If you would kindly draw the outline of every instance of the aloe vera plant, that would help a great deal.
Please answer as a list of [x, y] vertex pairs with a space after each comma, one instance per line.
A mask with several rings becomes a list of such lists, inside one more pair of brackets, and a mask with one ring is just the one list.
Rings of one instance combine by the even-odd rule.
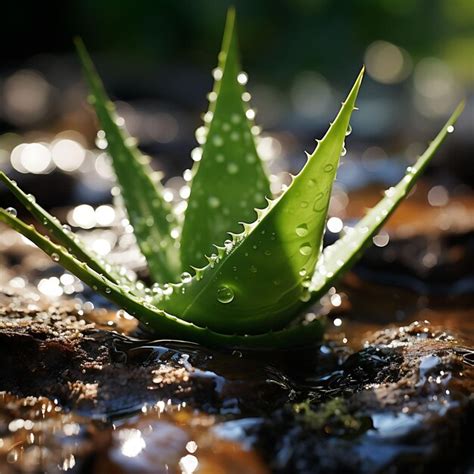
[[215, 84], [209, 97], [210, 105], [196, 136], [202, 148], [197, 149], [191, 189], [183, 224], [178, 220], [163, 196], [163, 187], [124, 128], [84, 46], [79, 39], [76, 44], [90, 91], [90, 102], [94, 107], [108, 143], [108, 149], [126, 209], [140, 248], [147, 261], [153, 284], [150, 289], [125, 278], [123, 273], [100, 259], [84, 246], [72, 232], [66, 229], [1, 171], [0, 179], [48, 231], [50, 238], [23, 222], [8, 210], [0, 209], [0, 220], [29, 239], [77, 277], [147, 325], [157, 336], [185, 339], [212, 346], [262, 348], [281, 348], [309, 344], [321, 339], [324, 327], [319, 319], [307, 324], [298, 321], [304, 309], [318, 300], [354, 262], [410, 190], [462, 112], [463, 104], [459, 105], [437, 136], [397, 185], [387, 190], [380, 202], [349, 232], [322, 252], [322, 244], [332, 186], [344, 148], [363, 75], [361, 71], [336, 117], [300, 172], [280, 196], [272, 197], [267, 175], [256, 148], [252, 111], [247, 104], [249, 96], [244, 87], [247, 77], [240, 69], [234, 11], [229, 10], [218, 66], [213, 72]]

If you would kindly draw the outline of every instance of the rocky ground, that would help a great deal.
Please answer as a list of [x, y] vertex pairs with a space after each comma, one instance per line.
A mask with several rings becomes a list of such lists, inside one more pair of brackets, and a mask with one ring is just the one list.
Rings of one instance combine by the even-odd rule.
[[[443, 468], [444, 472], [469, 472], [469, 434], [473, 424], [474, 353], [465, 339], [423, 321], [371, 333], [360, 351], [352, 351], [335, 340], [322, 346], [281, 354], [243, 354], [239, 352], [210, 352], [192, 344], [169, 341], [143, 341], [124, 335], [134, 327], [128, 319], [118, 320], [115, 313], [84, 313], [71, 302], [52, 305], [3, 291], [0, 298], [0, 472], [197, 472], [428, 472]], [[106, 329], [112, 320], [114, 330]]]

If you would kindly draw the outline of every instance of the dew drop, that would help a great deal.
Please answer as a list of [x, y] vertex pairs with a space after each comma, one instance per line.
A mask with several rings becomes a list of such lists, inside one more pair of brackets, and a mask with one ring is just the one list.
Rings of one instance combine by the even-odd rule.
[[220, 303], [227, 304], [232, 302], [234, 298], [234, 294], [233, 290], [229, 287], [224, 285], [224, 286], [219, 287], [217, 291], [217, 299]]
[[222, 79], [223, 73], [222, 69], [218, 68], [215, 68], [212, 72], [213, 78], [217, 81], [221, 79]]
[[213, 116], [213, 112], [211, 111], [207, 111], [204, 115], [204, 117], [203, 118], [206, 123], [210, 123], [212, 120]]
[[137, 145], [137, 139], [134, 137], [130, 137], [132, 136], [125, 138], [125, 144], [130, 147], [133, 147]]
[[208, 199], [208, 204], [211, 208], [215, 208], [219, 207], [220, 203], [220, 201], [217, 197], [213, 196], [210, 196]]
[[341, 151], [341, 155], [339, 156], [344, 157], [347, 153], [347, 151], [345, 147], [343, 146], [342, 150]]
[[231, 119], [232, 123], [236, 124], [240, 122], [241, 120], [241, 119], [240, 115], [236, 114], [233, 114], [231, 117]]
[[251, 96], [250, 93], [246, 92], [244, 92], [241, 97], [244, 102], [249, 102], [251, 100]]
[[331, 172], [332, 170], [333, 172], [334, 166], [332, 164], [328, 164], [324, 166], [323, 171], [327, 173]]
[[453, 125], [449, 125], [446, 130], [448, 134], [449, 133], [453, 133], [454, 131], [454, 127]]
[[188, 283], [191, 282], [192, 278], [191, 274], [188, 272], [183, 272], [180, 277], [182, 282], [184, 283]]
[[52, 252], [51, 257], [54, 262], [59, 262], [60, 258], [58, 254], [57, 253], [53, 253]]
[[309, 255], [311, 252], [311, 246], [309, 243], [305, 243], [301, 245], [299, 249], [300, 253], [305, 256]]
[[348, 136], [352, 133], [352, 128], [350, 124], [349, 124], [347, 129], [345, 135]]
[[215, 135], [212, 139], [213, 144], [217, 147], [221, 147], [223, 144], [223, 140], [221, 136], [219, 135]]
[[306, 269], [302, 268], [299, 272], [299, 275], [302, 277], [306, 276], [307, 272], [306, 273]]
[[324, 197], [324, 193], [322, 192], [321, 192], [317, 194], [315, 198], [315, 202], [313, 206], [313, 210], [316, 212], [320, 212], [324, 210], [325, 210], [325, 203], [323, 202], [321, 202], [323, 197]]
[[256, 114], [254, 110], [249, 108], [246, 112], [245, 114], [247, 118], [247, 119], [252, 120], [254, 119]]
[[229, 163], [227, 166], [227, 170], [229, 174], [236, 174], [238, 171], [238, 165], [234, 163]]
[[244, 72], [240, 72], [237, 77], [237, 80], [239, 84], [243, 85], [247, 84], [248, 78], [247, 74]]
[[308, 302], [310, 300], [311, 296], [310, 292], [306, 290], [305, 291], [304, 290], [300, 296], [300, 301], [304, 302]]
[[8, 207], [7, 209], [6, 207], [6, 212], [12, 216], [15, 217], [17, 216], [17, 211], [16, 209], [12, 207]]
[[27, 197], [27, 198], [29, 201], [34, 203], [35, 201], [36, 203], [36, 199], [32, 194], [28, 194]]
[[306, 224], [302, 224], [298, 226], [297, 226], [295, 230], [296, 234], [301, 237], [303, 237], [307, 235], [308, 233], [308, 228]]

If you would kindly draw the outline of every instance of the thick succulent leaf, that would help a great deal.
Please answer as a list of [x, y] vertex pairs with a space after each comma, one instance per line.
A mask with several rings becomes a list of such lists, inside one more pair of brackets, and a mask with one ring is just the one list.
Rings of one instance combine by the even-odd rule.
[[171, 236], [171, 232], [176, 223], [169, 204], [164, 200], [160, 180], [154, 180], [148, 158], [142, 155], [131, 138], [121, 126], [113, 104], [109, 99], [90, 57], [81, 41], [76, 39], [76, 44], [91, 94], [90, 98], [105, 134], [108, 144], [107, 149], [112, 158], [113, 167], [122, 191], [123, 199], [141, 251], [146, 258], [152, 278], [158, 282], [177, 281], [180, 273], [179, 251], [178, 244]]
[[172, 295], [164, 294], [156, 305], [185, 319], [223, 333], [235, 332], [236, 328], [244, 333], [257, 333], [285, 326], [296, 315], [299, 308], [309, 296], [305, 283], [309, 283], [309, 277], [313, 272], [321, 250], [322, 239], [331, 191], [349, 122], [363, 76], [361, 72], [335, 120], [300, 173], [282, 196], [258, 213], [259, 217], [255, 223], [246, 225], [243, 234], [234, 236], [233, 242], [219, 250], [219, 255], [212, 257], [209, 265], [184, 282], [175, 286]]
[[203, 146], [201, 160], [195, 164], [191, 193], [186, 211], [181, 240], [181, 258], [183, 269], [189, 270], [191, 265], [202, 266], [206, 263], [205, 256], [213, 251], [213, 244], [223, 245], [228, 233], [240, 231], [239, 221], [252, 221], [255, 217], [254, 208], [266, 205], [265, 198], [271, 196], [269, 182], [257, 152], [253, 135], [251, 131], [252, 121], [247, 118], [248, 107], [242, 99], [245, 89], [243, 84], [246, 80], [246, 75], [240, 71], [237, 37], [235, 30], [235, 14], [232, 8], [228, 14], [218, 68], [214, 70], [215, 83], [213, 91], [210, 95], [209, 111], [205, 115], [205, 125], [201, 129], [207, 137]]
[[449, 119], [435, 138], [413, 166], [409, 167], [404, 177], [397, 185], [386, 190], [384, 198], [361, 219], [355, 227], [351, 229], [341, 238], [332, 245], [326, 248], [319, 260], [310, 285], [311, 298], [308, 303], [312, 303], [324, 295], [340, 276], [351, 267], [362, 253], [365, 247], [371, 243], [373, 237], [381, 228], [412, 188], [420, 175], [424, 170], [447, 135], [454, 130], [454, 125], [464, 107], [464, 103], [460, 103]]
[[160, 337], [180, 338], [210, 346], [271, 349], [310, 345], [321, 340], [323, 333], [323, 326], [321, 321], [317, 320], [307, 325], [300, 325], [280, 331], [251, 336], [229, 335], [220, 334], [210, 330], [182, 320], [156, 308], [147, 301], [124, 291], [123, 287], [117, 285], [92, 269], [85, 263], [78, 260], [63, 247], [55, 244], [37, 232], [33, 226], [24, 223], [4, 210], [0, 208], [0, 220], [27, 238], [89, 286], [120, 306], [139, 319]]
[[50, 214], [37, 203], [34, 196], [25, 194], [17, 185], [16, 182], [12, 180], [2, 172], [0, 170], [0, 179], [33, 216], [49, 231], [54, 239], [68, 249], [68, 251], [80, 260], [85, 262], [95, 271], [105, 275], [112, 281], [119, 282], [121, 276], [113, 274], [113, 270], [100, 261], [98, 257], [86, 249], [84, 244], [70, 230], [66, 230], [61, 224], [58, 219]]

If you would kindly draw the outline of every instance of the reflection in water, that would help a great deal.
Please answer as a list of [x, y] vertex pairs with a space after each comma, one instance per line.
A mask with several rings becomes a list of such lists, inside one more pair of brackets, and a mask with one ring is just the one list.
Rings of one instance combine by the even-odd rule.
[[118, 435], [118, 439], [121, 444], [120, 450], [123, 455], [127, 457], [136, 457], [146, 446], [145, 442], [140, 431], [136, 429], [125, 429], [119, 431]]

